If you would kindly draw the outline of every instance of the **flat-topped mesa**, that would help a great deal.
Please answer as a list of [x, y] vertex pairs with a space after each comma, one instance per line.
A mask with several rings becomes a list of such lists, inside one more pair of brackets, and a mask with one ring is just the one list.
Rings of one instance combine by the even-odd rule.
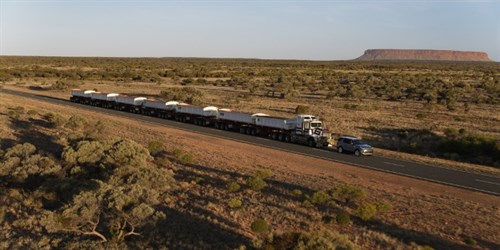
[[355, 60], [373, 61], [376, 60], [397, 60], [420, 61], [490, 61], [487, 53], [483, 52], [460, 51], [446, 50], [422, 50], [400, 49], [370, 49], [365, 51], [363, 55]]

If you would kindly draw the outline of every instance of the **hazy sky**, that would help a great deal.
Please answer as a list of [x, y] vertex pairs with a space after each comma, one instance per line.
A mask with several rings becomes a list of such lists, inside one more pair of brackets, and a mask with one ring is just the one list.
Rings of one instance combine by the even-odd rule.
[[465, 50], [487, 52], [492, 60], [500, 61], [500, 0], [478, 1], [415, 0], [381, 1], [332, 1], [212, 1], [124, 0], [120, 1], [108, 0], [54, 0], [50, 1], [36, 0], [0, 0], [0, 54], [5, 55], [107, 56], [154, 57], [218, 57], [304, 59], [329, 60], [352, 59], [361, 55], [365, 49], [376, 48]]

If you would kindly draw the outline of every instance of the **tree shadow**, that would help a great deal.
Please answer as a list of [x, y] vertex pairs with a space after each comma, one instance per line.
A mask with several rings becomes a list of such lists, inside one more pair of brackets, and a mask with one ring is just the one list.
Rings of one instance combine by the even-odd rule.
[[430, 246], [434, 249], [447, 249], [462, 250], [466, 250], [470, 249], [470, 246], [450, 241], [429, 233], [414, 230], [410, 229], [404, 229], [396, 225], [382, 222], [378, 220], [367, 221], [363, 221], [360, 217], [356, 216], [351, 217], [353, 223], [359, 226], [365, 227], [373, 231], [377, 231], [390, 236], [399, 240], [406, 244], [410, 244], [415, 243], [422, 246], [426, 245]]
[[[167, 218], [156, 225], [161, 235], [161, 243], [169, 248], [176, 249], [235, 249], [242, 245], [247, 246], [251, 244], [250, 240], [246, 237], [226, 227], [224, 222], [218, 223], [213, 221], [220, 222], [220, 218], [211, 212], [197, 206], [194, 212], [182, 212], [172, 208], [163, 208], [163, 212], [165, 213]], [[162, 246], [154, 246], [155, 248]]]
[[31, 118], [27, 121], [21, 120], [22, 119], [11, 118], [11, 128], [15, 130], [14, 136], [17, 138], [16, 143], [30, 143], [34, 145], [38, 150], [48, 153], [55, 156], [59, 156], [63, 152], [64, 146], [56, 142], [56, 138], [54, 136], [48, 135], [37, 130], [34, 126], [46, 125], [46, 121]]

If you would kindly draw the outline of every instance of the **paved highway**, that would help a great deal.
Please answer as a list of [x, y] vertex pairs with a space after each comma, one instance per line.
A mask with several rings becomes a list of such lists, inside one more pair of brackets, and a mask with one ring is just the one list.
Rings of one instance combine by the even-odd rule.
[[434, 166], [408, 161], [377, 156], [363, 157], [356, 157], [351, 154], [341, 154], [337, 153], [332, 150], [312, 148], [305, 146], [276, 141], [265, 138], [257, 137], [205, 127], [152, 117], [89, 106], [73, 103], [68, 100], [41, 95], [4, 89], [0, 89], [1, 93], [16, 95], [35, 99], [53, 103], [75, 107], [87, 110], [97, 111], [101, 113], [112, 115], [159, 124], [174, 128], [208, 135], [271, 148], [289, 152], [323, 159], [390, 173], [424, 180], [500, 196], [500, 178], [493, 176]]

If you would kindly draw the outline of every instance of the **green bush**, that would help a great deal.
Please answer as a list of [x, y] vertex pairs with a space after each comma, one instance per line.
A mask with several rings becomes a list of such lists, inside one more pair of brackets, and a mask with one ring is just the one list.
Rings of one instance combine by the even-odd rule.
[[179, 162], [183, 164], [190, 164], [194, 163], [194, 158], [192, 154], [181, 149], [176, 148], [176, 149], [173, 150], [172, 153]]
[[203, 92], [192, 87], [183, 87], [181, 88], [169, 88], [168, 90], [162, 91], [161, 91], [160, 95], [163, 99], [168, 100], [173, 100], [181, 102], [186, 102], [192, 104], [200, 104], [204, 99], [204, 94]]
[[249, 185], [251, 189], [255, 191], [259, 191], [263, 189], [268, 185], [266, 183], [261, 177], [257, 176], [250, 176], [247, 180], [247, 185]]
[[47, 121], [49, 125], [49, 127], [53, 128], [57, 128], [61, 127], [66, 123], [66, 119], [62, 116], [58, 114], [51, 113], [47, 113], [45, 116], [45, 118]]
[[367, 221], [371, 220], [376, 216], [377, 212], [377, 208], [375, 204], [368, 204], [358, 207], [357, 212], [361, 219], [365, 221]]
[[477, 241], [475, 240], [471, 237], [468, 237], [464, 238], [464, 243], [467, 243], [465, 244], [473, 246], [477, 245]]
[[269, 226], [266, 220], [262, 219], [257, 219], [251, 224], [251, 228], [253, 232], [260, 234], [265, 233], [269, 230]]
[[347, 184], [342, 184], [335, 186], [332, 191], [332, 196], [338, 199], [342, 200], [346, 203], [359, 201], [365, 197], [365, 193], [363, 189]]
[[257, 170], [254, 175], [255, 176], [259, 177], [263, 179], [265, 179], [269, 178], [273, 176], [273, 174], [271, 170], [267, 170], [266, 169], [262, 170]]
[[309, 106], [303, 105], [298, 105], [295, 110], [295, 114], [307, 114], [309, 112], [310, 108]]
[[305, 232], [290, 232], [273, 236], [270, 240], [272, 242], [265, 243], [263, 249], [283, 249], [306, 250], [318, 249], [319, 250], [332, 250], [336, 249], [351, 250], [358, 249], [360, 248], [350, 241], [346, 236], [334, 231], [324, 229], [316, 232], [307, 233]]
[[302, 191], [298, 189], [294, 189], [293, 191], [292, 189], [292, 193], [294, 196], [298, 196], [299, 197], [303, 195]]
[[33, 110], [31, 109], [27, 111], [27, 114], [33, 116], [33, 115], [37, 115], [39, 113], [35, 110]]
[[377, 213], [381, 213], [390, 212], [388, 211], [392, 210], [392, 205], [386, 201], [379, 201], [381, 202], [376, 202], [375, 205], [377, 209]]
[[238, 199], [231, 199], [229, 202], [229, 207], [234, 209], [239, 208], [241, 208], [242, 204], [242, 201]]
[[314, 193], [309, 200], [312, 204], [326, 204], [330, 202], [331, 200], [330, 194], [329, 196], [328, 193], [323, 191], [318, 191]]
[[81, 130], [86, 128], [90, 125], [89, 124], [88, 120], [83, 117], [79, 115], [74, 115], [69, 118], [67, 124], [66, 122], [65, 127], [75, 130]]
[[336, 222], [340, 225], [346, 225], [350, 223], [351, 221], [349, 213], [345, 212], [347, 211], [343, 211], [337, 215], [336, 218]]
[[149, 142], [147, 148], [152, 156], [156, 156], [163, 152], [164, 145], [163, 144], [161, 141], [154, 140]]
[[241, 187], [240, 186], [237, 182], [232, 182], [227, 185], [227, 190], [232, 193], [238, 192], [239, 191]]

